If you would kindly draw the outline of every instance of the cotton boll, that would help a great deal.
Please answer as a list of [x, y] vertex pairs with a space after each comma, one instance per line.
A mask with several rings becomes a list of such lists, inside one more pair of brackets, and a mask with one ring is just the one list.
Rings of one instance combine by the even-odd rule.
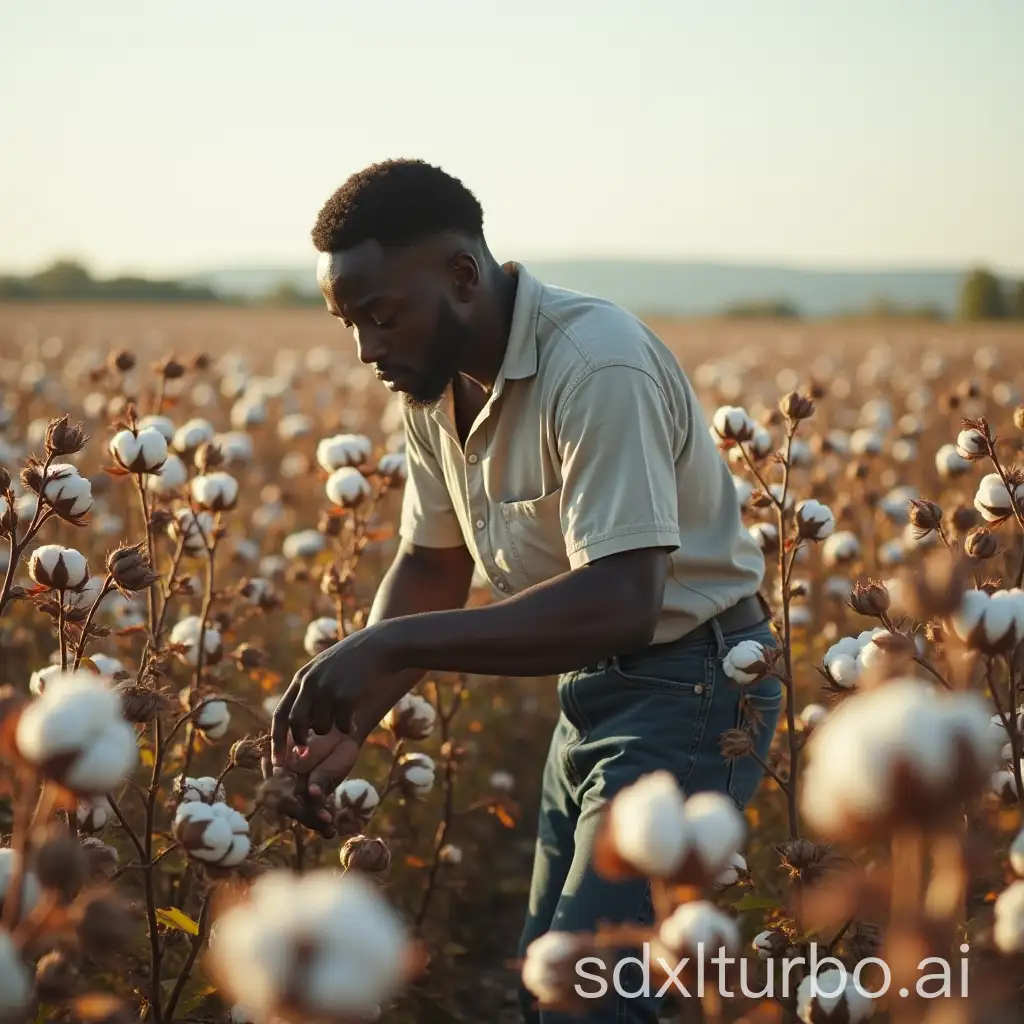
[[115, 435], [110, 444], [110, 450], [115, 460], [123, 469], [133, 473], [154, 473], [160, 469], [167, 457], [168, 452], [167, 441], [161, 432], [152, 428], [140, 430], [136, 433], [130, 430], [122, 430]]
[[161, 496], [170, 495], [184, 487], [188, 479], [188, 471], [183, 461], [176, 455], [172, 453], [167, 456], [159, 471], [146, 477], [145, 485], [148, 492]]
[[424, 798], [433, 787], [435, 779], [435, 768], [433, 760], [427, 755], [422, 753], [410, 753], [402, 756], [399, 761], [399, 768], [398, 777], [399, 783], [406, 795], [416, 798]]
[[88, 567], [85, 557], [77, 550], [50, 543], [37, 548], [29, 558], [28, 572], [34, 582], [49, 589], [66, 590], [77, 590], [84, 586], [89, 576]]
[[314, 529], [308, 529], [291, 534], [283, 541], [282, 553], [284, 557], [290, 561], [295, 559], [314, 556], [323, 551], [326, 544], [324, 536]]
[[198, 477], [192, 481], [191, 491], [196, 503], [201, 508], [214, 512], [230, 510], [236, 506], [239, 489], [237, 480], [226, 472], [213, 472]]
[[832, 1019], [849, 1024], [861, 1024], [871, 1018], [874, 1012], [874, 1004], [870, 996], [859, 991], [850, 972], [830, 968], [815, 975], [809, 975], [802, 980], [797, 991], [797, 1017], [805, 1024], [814, 1024]]
[[62, 519], [73, 519], [83, 516], [92, 508], [93, 500], [90, 480], [80, 475], [78, 470], [74, 465], [62, 463], [52, 463], [49, 467], [43, 489], [44, 498]]
[[372, 443], [367, 436], [359, 434], [340, 434], [320, 440], [316, 452], [317, 463], [328, 473], [332, 473], [344, 467], [359, 467], [368, 462], [372, 452]]
[[[210, 943], [211, 967], [220, 987], [230, 999], [243, 1002], [251, 1013], [266, 1018], [283, 1011], [287, 998], [291, 1011], [314, 1019], [370, 1019], [400, 990], [408, 957], [406, 932], [399, 918], [387, 904], [379, 889], [358, 872], [338, 876], [322, 870], [298, 876], [279, 870], [260, 876], [243, 899], [225, 911], [217, 921], [216, 940]], [[301, 940], [307, 944], [307, 955], [299, 965], [289, 953]]]
[[190, 455], [202, 445], [214, 439], [216, 432], [212, 425], [208, 420], [201, 418], [195, 418], [188, 421], [177, 430], [173, 438], [172, 445], [177, 452], [186, 455]]
[[685, 853], [688, 836], [684, 812], [684, 798], [674, 778], [666, 771], [650, 773], [621, 791], [613, 801], [610, 811], [611, 838], [617, 855], [638, 870], [652, 878], [669, 876], [677, 868]]
[[372, 490], [368, 481], [358, 470], [352, 467], [344, 466], [333, 472], [326, 483], [326, 492], [330, 501], [336, 505], [345, 508], [354, 508], [371, 496]]
[[308, 625], [304, 636], [303, 647], [306, 653], [312, 658], [338, 643], [341, 638], [336, 618], [322, 617], [315, 620]]
[[208, 740], [217, 740], [223, 738], [227, 731], [231, 720], [229, 705], [223, 701], [215, 700], [206, 700], [195, 719], [196, 726]]
[[138, 755], [134, 729], [123, 718], [120, 695], [92, 672], [81, 670], [52, 676], [47, 680], [42, 695], [26, 707], [17, 722], [16, 743], [19, 753], [45, 776], [82, 796], [101, 795], [113, 789], [136, 767]]
[[[824, 838], [864, 837], [885, 829], [895, 816], [924, 825], [945, 812], [959, 799], [978, 791], [997, 764], [999, 745], [989, 722], [990, 712], [985, 701], [975, 692], [939, 693], [932, 685], [916, 678], [896, 679], [841, 703], [814, 731], [809, 740], [800, 808], [807, 823]], [[909, 791], [900, 780], [908, 774], [915, 782]]]
[[686, 957], [717, 956], [724, 950], [728, 953], [738, 952], [741, 942], [740, 932], [737, 923], [708, 901], [699, 900], [681, 904], [662, 924], [658, 933], [658, 945], [671, 954], [670, 963]]

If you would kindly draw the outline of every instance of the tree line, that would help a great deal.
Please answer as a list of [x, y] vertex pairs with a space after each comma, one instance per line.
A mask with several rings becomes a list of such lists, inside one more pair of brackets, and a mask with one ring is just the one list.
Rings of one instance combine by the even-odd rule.
[[[72, 260], [58, 260], [40, 272], [26, 276], [0, 275], [0, 301], [116, 301], [257, 304], [278, 307], [318, 306], [323, 302], [318, 294], [300, 289], [293, 282], [283, 281], [258, 298], [250, 299], [225, 294], [205, 285], [135, 276], [95, 277], [85, 265]], [[1024, 320], [1024, 281], [1002, 280], [987, 267], [975, 267], [965, 275], [959, 294], [956, 315], [959, 320]], [[861, 309], [840, 312], [838, 318], [899, 318], [933, 320], [946, 320], [944, 311], [935, 305], [901, 305], [882, 296]], [[803, 313], [790, 300], [766, 298], [739, 302], [722, 309], [723, 316], [741, 319], [800, 319]]]

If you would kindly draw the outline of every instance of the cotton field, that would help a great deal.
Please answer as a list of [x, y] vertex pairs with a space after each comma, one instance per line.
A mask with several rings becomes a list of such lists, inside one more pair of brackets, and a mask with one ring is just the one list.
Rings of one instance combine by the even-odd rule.
[[[892, 324], [652, 324], [673, 347], [696, 387], [750, 529], [769, 564], [763, 592], [781, 645], [739, 644], [725, 661], [726, 676], [740, 689], [775, 674], [787, 700], [758, 796], [743, 815], [723, 794], [682, 792], [669, 774], [654, 773], [621, 792], [604, 810], [595, 866], [606, 878], [647, 877], [657, 918], [652, 928], [610, 925], [593, 934], [548, 933], [513, 960], [528, 887], [541, 768], [557, 713], [553, 681], [431, 676], [386, 716], [331, 799], [332, 839], [290, 819], [288, 784], [263, 776], [271, 711], [297, 668], [361, 627], [393, 551], [405, 471], [400, 409], [355, 359], [351, 339], [320, 311], [6, 306], [0, 315], [0, 1021], [244, 1022], [517, 1021], [516, 992], [523, 985], [542, 1008], [587, 1016], [574, 963], [649, 944], [656, 988], [666, 984], [665, 1021], [1019, 1021], [1024, 1005], [1024, 374], [1020, 331]], [[693, 984], [721, 949], [736, 961], [735, 999]], [[719, 737], [726, 758], [755, 757], [749, 732], [737, 727]], [[836, 958], [814, 986], [806, 967], [812, 952]], [[941, 960], [950, 966], [950, 992], [941, 998]], [[470, 600], [495, 600], [483, 579]], [[787, 984], [778, 961], [800, 959]]]

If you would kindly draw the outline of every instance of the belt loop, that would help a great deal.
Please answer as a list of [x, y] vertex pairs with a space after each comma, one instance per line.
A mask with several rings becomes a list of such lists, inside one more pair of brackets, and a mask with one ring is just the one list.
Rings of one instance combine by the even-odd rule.
[[717, 617], [711, 617], [710, 623], [718, 648], [717, 655], [719, 659], [723, 659], [727, 656], [728, 651], [723, 632]]

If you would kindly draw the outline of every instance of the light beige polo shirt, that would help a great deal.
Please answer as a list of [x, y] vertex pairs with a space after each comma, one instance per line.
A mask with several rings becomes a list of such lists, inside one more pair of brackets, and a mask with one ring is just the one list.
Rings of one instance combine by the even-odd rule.
[[506, 355], [491, 396], [472, 427], [464, 451], [458, 440], [451, 387], [437, 405], [426, 409], [403, 409], [408, 465], [400, 528], [402, 538], [427, 548], [466, 545], [498, 597], [507, 596], [614, 553], [651, 546], [668, 548], [669, 568], [655, 644], [675, 639], [757, 591], [764, 575], [763, 554], [742, 523], [732, 475], [716, 447], [693, 390], [674, 355], [639, 319], [611, 302], [547, 285], [534, 278], [522, 264], [509, 264], [519, 279]]

